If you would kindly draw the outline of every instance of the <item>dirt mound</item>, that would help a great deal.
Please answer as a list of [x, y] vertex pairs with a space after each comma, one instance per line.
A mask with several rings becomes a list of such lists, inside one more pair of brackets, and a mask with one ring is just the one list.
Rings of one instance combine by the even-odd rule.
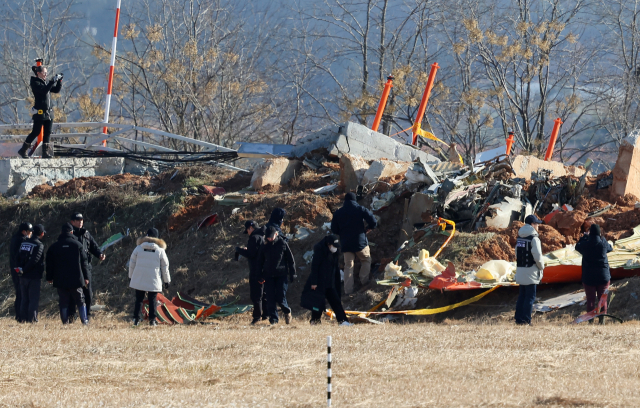
[[167, 221], [169, 230], [173, 232], [183, 231], [194, 225], [194, 223], [200, 222], [205, 217], [211, 214], [212, 209], [216, 202], [213, 196], [209, 195], [204, 196], [191, 196], [186, 198], [183, 207], [177, 212], [171, 215]]
[[151, 178], [147, 176], [137, 176], [129, 174], [120, 174], [111, 176], [80, 177], [64, 182], [59, 182], [54, 186], [50, 186], [46, 184], [35, 187], [29, 195], [31, 197], [45, 198], [60, 197], [77, 197], [87, 193], [110, 188], [127, 186], [140, 192], [146, 192], [151, 186]]
[[574, 239], [578, 239], [582, 231], [582, 227], [588, 215], [585, 212], [578, 210], [573, 211], [562, 211], [554, 215], [549, 222], [549, 226], [553, 227], [561, 234], [567, 237], [570, 237]]

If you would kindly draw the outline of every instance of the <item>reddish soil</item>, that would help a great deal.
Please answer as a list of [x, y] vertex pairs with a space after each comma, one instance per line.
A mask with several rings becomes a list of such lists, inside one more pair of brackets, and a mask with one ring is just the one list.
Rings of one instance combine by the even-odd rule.
[[129, 174], [120, 174], [111, 176], [81, 177], [73, 179], [67, 182], [59, 182], [53, 187], [46, 184], [35, 187], [29, 195], [31, 197], [47, 198], [56, 197], [76, 197], [91, 192], [107, 189], [111, 187], [129, 187], [139, 192], [144, 192], [150, 189], [152, 182], [150, 177], [140, 176], [136, 176]]
[[203, 196], [191, 196], [187, 197], [182, 209], [176, 213], [171, 215], [168, 220], [168, 227], [171, 232], [180, 232], [186, 230], [206, 217], [211, 214], [216, 201], [213, 196], [209, 195]]

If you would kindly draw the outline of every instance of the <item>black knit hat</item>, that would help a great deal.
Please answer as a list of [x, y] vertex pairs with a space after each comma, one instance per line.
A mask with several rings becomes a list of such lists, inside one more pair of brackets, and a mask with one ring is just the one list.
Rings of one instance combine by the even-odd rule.
[[19, 231], [33, 231], [33, 227], [31, 223], [26, 222], [22, 222], [19, 227]]
[[356, 197], [355, 193], [351, 192], [345, 194], [344, 200], [347, 201], [356, 201]]
[[590, 227], [590, 235], [599, 236], [601, 235], [601, 229], [599, 225], [594, 223]]
[[147, 235], [148, 237], [157, 238], [159, 237], [159, 231], [155, 228], [151, 228], [147, 231]]
[[73, 232], [73, 227], [70, 223], [66, 223], [62, 225], [61, 232], [64, 233], [69, 233]]

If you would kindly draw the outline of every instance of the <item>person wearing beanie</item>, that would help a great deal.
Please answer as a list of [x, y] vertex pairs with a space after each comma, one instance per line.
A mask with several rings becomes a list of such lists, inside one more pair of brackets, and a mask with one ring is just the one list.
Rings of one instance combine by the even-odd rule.
[[249, 235], [247, 246], [242, 248], [240, 247], [235, 247], [236, 255], [240, 255], [248, 259], [249, 265], [249, 274], [250, 296], [253, 306], [253, 318], [251, 324], [255, 324], [262, 320], [268, 320], [267, 309], [267, 305], [266, 296], [264, 296], [264, 286], [260, 277], [258, 262], [258, 253], [260, 248], [264, 242], [264, 238], [266, 227], [260, 227], [253, 219], [245, 222], [243, 233]]
[[361, 266], [359, 273], [359, 278], [360, 282], [363, 286], [367, 284], [370, 275], [371, 263], [370, 249], [366, 234], [377, 227], [377, 222], [372, 212], [356, 202], [356, 195], [351, 192], [346, 194], [343, 206], [334, 213], [331, 225], [331, 231], [340, 237], [341, 246], [344, 257], [344, 290], [345, 294], [351, 294], [354, 290], [354, 262], [356, 257], [360, 260]]
[[[582, 255], [582, 282], [585, 290], [586, 300], [586, 311], [590, 312], [594, 310], [601, 296], [609, 287], [611, 276], [608, 262], [607, 253], [613, 250], [612, 245], [602, 236], [600, 226], [594, 223], [590, 227], [589, 231], [584, 233], [576, 245], [575, 249]], [[607, 313], [607, 305], [605, 302], [604, 309], [600, 313]], [[604, 316], [600, 316], [600, 323], [603, 323]]]
[[339, 251], [340, 247], [339, 238], [333, 234], [325, 237], [313, 247], [313, 256], [311, 266], [311, 272], [303, 290], [301, 303], [301, 307], [311, 310], [311, 324], [321, 324], [322, 313], [325, 309], [325, 298], [327, 300], [336, 316], [338, 323], [342, 326], [350, 326], [352, 325], [348, 320], [341, 302], [340, 293], [341, 284], [339, 262]]
[[81, 321], [84, 325], [88, 325], [87, 310], [83, 288], [89, 284], [88, 265], [87, 258], [81, 243], [74, 237], [72, 224], [67, 223], [62, 226], [61, 234], [56, 242], [50, 246], [46, 253], [46, 280], [56, 288], [59, 296], [59, 303], [60, 317], [63, 324], [69, 324], [69, 316], [70, 304], [74, 303], [78, 310]]
[[[91, 311], [90, 309], [93, 302], [93, 288], [92, 267], [91, 263], [92, 259], [92, 255], [100, 259], [100, 261], [104, 261], [106, 257], [95, 240], [91, 235], [89, 231], [83, 228], [84, 224], [84, 218], [82, 214], [78, 212], [73, 212], [69, 222], [73, 227], [73, 234], [81, 244], [87, 258], [88, 266], [88, 276], [89, 283], [83, 288], [85, 300], [87, 308], [87, 317], [91, 319]], [[70, 323], [72, 323], [75, 317], [75, 310], [71, 304], [69, 315]]]
[[21, 297], [20, 274], [16, 268], [18, 268], [18, 254], [22, 243], [29, 239], [32, 235], [33, 227], [31, 223], [27, 222], [22, 222], [15, 234], [11, 237], [9, 249], [10, 274], [14, 287], [15, 295], [14, 306], [15, 318], [17, 322], [22, 322], [21, 311], [20, 313], [21, 305]]
[[45, 246], [41, 241], [44, 237], [46, 231], [43, 225], [39, 224], [33, 226], [33, 236], [21, 244], [18, 256], [18, 264], [22, 269], [22, 274], [20, 278], [21, 298], [21, 302], [20, 311], [23, 322], [35, 323], [38, 322], [38, 313], [41, 283], [42, 278], [45, 267]]
[[533, 306], [536, 295], [536, 289], [543, 276], [544, 264], [544, 258], [542, 254], [541, 243], [538, 233], [538, 226], [543, 222], [534, 215], [528, 215], [525, 220], [525, 224], [519, 229], [515, 247], [517, 266], [515, 280], [519, 287], [519, 294], [516, 306], [515, 317], [516, 324], [521, 325], [530, 325]]
[[276, 307], [279, 305], [284, 315], [286, 324], [290, 324], [292, 320], [291, 309], [289, 308], [286, 296], [289, 283], [293, 283], [297, 277], [294, 257], [286, 241], [279, 237], [275, 227], [270, 226], [265, 229], [265, 238], [264, 242], [259, 248], [257, 266], [260, 273], [260, 281], [264, 282], [267, 300], [267, 315], [271, 324], [277, 324], [279, 320], [278, 313]]
[[137, 246], [130, 257], [129, 268], [130, 287], [135, 290], [135, 299], [133, 317], [133, 323], [135, 327], [141, 322], [141, 313], [142, 305], [146, 293], [149, 303], [149, 323], [152, 327], [157, 325], [156, 316], [155, 301], [158, 293], [162, 292], [163, 286], [166, 289], [171, 281], [169, 271], [169, 262], [166, 253], [167, 246], [164, 240], [160, 239], [158, 230], [154, 228], [148, 229], [147, 236], [142, 237], [137, 240]]

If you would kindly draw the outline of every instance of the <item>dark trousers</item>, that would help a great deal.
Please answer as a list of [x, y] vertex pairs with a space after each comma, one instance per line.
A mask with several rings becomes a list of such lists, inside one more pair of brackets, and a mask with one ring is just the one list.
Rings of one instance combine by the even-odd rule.
[[[610, 281], [604, 284], [593, 286], [583, 284], [585, 292], [586, 298], [586, 311], [589, 312], [593, 311], [597, 306], [603, 293], [610, 286]], [[603, 313], [607, 313], [608, 306], [605, 302], [603, 309], [599, 312]]]
[[148, 292], [137, 290], [135, 290], [134, 318], [141, 322], [141, 314], [142, 306], [146, 293], [148, 298], [149, 306], [149, 321], [156, 321], [156, 299], [158, 292]]
[[22, 318], [20, 309], [21, 307], [21, 297], [20, 276], [13, 270], [11, 270], [10, 273], [14, 288], [15, 293], [14, 308], [15, 318], [18, 322], [22, 322]]
[[276, 324], [279, 320], [276, 305], [280, 306], [282, 313], [287, 314], [291, 313], [291, 310], [288, 306], [286, 295], [288, 288], [287, 276], [281, 277], [273, 277], [265, 279], [265, 287], [267, 299], [267, 316], [269, 317], [269, 321]]
[[85, 305], [84, 294], [82, 288], [57, 288], [59, 299], [60, 316], [63, 324], [67, 324], [68, 322], [70, 306], [75, 305], [79, 311], [80, 318], [83, 323], [87, 322], [86, 306]]
[[516, 306], [515, 317], [516, 324], [530, 324], [531, 320], [532, 310], [536, 295], [536, 285], [532, 284], [530, 285], [519, 285], [519, 294]]
[[28, 144], [32, 143], [39, 135], [41, 130], [43, 130], [43, 143], [49, 143], [52, 129], [52, 120], [47, 120], [37, 119], [33, 118], [33, 126], [32, 131], [27, 137], [25, 142]]
[[[82, 288], [85, 301], [87, 318], [90, 319], [91, 317], [91, 312], [90, 307], [91, 309], [93, 295], [92, 286], [92, 279], [91, 272], [88, 272], [89, 284]], [[76, 310], [74, 305], [70, 305], [69, 310], [69, 316], [75, 316]]]
[[[337, 321], [340, 323], [344, 322], [348, 320], [343, 307], [341, 303], [341, 300], [339, 295], [335, 288], [329, 288], [325, 290], [325, 297], [332, 309], [336, 316]], [[312, 311], [311, 318], [311, 322], [316, 322], [320, 321], [322, 315], [322, 311]]]
[[264, 284], [259, 283], [259, 278], [250, 276], [249, 280], [250, 290], [250, 298], [253, 304], [253, 312], [252, 312], [254, 320], [263, 319], [263, 320], [268, 318], [267, 313], [268, 308], [267, 305], [267, 299], [265, 295]]
[[21, 305], [20, 310], [21, 316], [24, 322], [29, 322], [33, 323], [37, 322], [41, 283], [41, 279], [33, 279], [22, 277], [20, 278], [21, 298]]

